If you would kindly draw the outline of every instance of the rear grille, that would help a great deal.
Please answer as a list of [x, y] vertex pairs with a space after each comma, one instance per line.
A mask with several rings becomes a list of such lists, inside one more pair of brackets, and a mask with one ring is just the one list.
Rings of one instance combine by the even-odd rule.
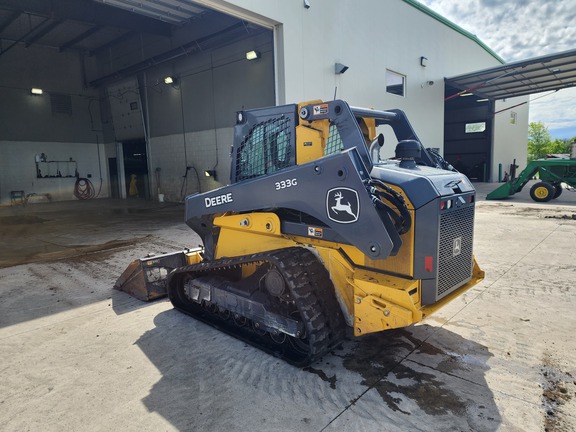
[[437, 300], [443, 297], [471, 279], [472, 269], [473, 231], [474, 219], [474, 205], [455, 209], [450, 211], [442, 212], [440, 223], [440, 236], [438, 262], [438, 271]]

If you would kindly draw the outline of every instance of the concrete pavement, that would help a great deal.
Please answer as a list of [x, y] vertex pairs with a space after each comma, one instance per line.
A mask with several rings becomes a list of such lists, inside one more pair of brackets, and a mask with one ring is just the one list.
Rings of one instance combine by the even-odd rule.
[[408, 328], [355, 339], [350, 335], [340, 348], [305, 370], [297, 369], [173, 310], [168, 300], [144, 304], [111, 287], [132, 258], [197, 245], [199, 240], [183, 223], [183, 206], [107, 200], [0, 209], [0, 388], [0, 423], [5, 431], [191, 430], [214, 431], [395, 431], [417, 430], [492, 431], [576, 431], [576, 343], [573, 337], [575, 327], [576, 225], [576, 194], [565, 193], [554, 203], [536, 204], [519, 193], [507, 201], [489, 202], [480, 199], [497, 185], [478, 185], [475, 255], [487, 279], [421, 324]]

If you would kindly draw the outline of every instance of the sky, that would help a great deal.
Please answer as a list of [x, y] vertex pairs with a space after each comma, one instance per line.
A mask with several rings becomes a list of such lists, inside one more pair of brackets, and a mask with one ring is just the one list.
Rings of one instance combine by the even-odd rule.
[[[576, 49], [576, 0], [418, 0], [423, 4], [477, 37], [507, 62], [512, 62], [569, 50]], [[541, 122], [545, 124], [553, 138], [576, 138], [576, 88], [561, 90], [549, 96], [541, 97], [547, 93], [534, 94], [529, 98], [535, 101], [530, 103], [530, 122]]]

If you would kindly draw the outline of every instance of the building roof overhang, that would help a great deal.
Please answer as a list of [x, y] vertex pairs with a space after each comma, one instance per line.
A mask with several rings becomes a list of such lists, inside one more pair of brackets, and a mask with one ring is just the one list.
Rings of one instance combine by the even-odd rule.
[[452, 77], [445, 78], [446, 84], [461, 91], [445, 98], [447, 100], [465, 93], [472, 93], [479, 97], [494, 100], [523, 96], [550, 91], [555, 91], [576, 86], [576, 49], [563, 52], [505, 64], [500, 66]]

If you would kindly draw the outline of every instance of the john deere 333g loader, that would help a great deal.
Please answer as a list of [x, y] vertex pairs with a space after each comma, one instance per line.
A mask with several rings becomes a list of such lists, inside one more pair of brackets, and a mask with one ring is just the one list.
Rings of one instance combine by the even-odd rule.
[[[186, 197], [186, 223], [202, 237], [204, 248], [137, 261], [118, 282], [118, 287], [144, 297], [166, 290], [175, 308], [299, 366], [310, 364], [339, 343], [349, 325], [356, 336], [415, 324], [484, 278], [473, 257], [475, 190], [465, 175], [441, 168], [448, 165], [436, 152], [424, 149], [402, 111], [381, 111], [350, 107], [345, 101], [335, 100], [250, 110], [237, 113], [232, 159], [230, 186]], [[380, 161], [378, 155], [385, 136], [376, 132], [387, 127], [397, 138], [396, 159]]]

